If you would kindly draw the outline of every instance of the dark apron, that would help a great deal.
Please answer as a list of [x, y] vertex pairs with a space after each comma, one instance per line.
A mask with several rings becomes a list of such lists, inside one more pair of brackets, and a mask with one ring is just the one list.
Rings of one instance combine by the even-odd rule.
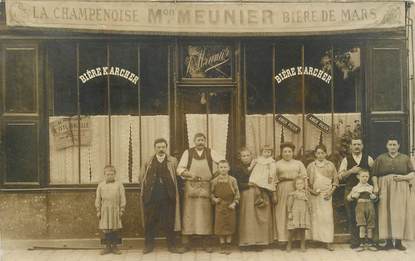
[[235, 232], [236, 224], [236, 209], [230, 209], [229, 206], [234, 200], [234, 193], [229, 182], [217, 182], [214, 192], [215, 197], [219, 198], [222, 200], [216, 204], [215, 211], [215, 218], [214, 233], [217, 235], [231, 235]]

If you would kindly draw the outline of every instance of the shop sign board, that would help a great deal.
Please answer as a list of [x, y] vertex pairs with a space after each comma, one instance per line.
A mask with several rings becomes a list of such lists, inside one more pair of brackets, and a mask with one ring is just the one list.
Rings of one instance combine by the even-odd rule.
[[31, 27], [123, 32], [146, 34], [234, 35], [281, 35], [293, 33], [303, 33], [387, 29], [391, 30], [405, 26], [405, 2], [378, 2], [324, 2], [306, 3], [268, 2], [264, 3], [256, 2], [245, 3], [225, 2], [167, 2], [145, 1], [101, 1], [23, 0], [6, 0], [6, 11], [7, 25], [15, 27]]

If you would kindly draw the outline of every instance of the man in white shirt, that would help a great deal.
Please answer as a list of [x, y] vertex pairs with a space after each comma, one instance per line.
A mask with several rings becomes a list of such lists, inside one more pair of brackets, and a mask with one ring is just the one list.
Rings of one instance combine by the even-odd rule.
[[348, 222], [349, 232], [351, 235], [351, 241], [350, 247], [354, 249], [355, 248], [359, 247], [359, 235], [356, 224], [355, 213], [355, 202], [351, 202], [347, 200], [347, 196], [351, 191], [353, 187], [357, 185], [359, 181], [357, 177], [358, 172], [362, 169], [370, 170], [372, 168], [374, 161], [370, 156], [363, 152], [363, 142], [361, 138], [353, 137], [350, 146], [351, 153], [343, 159], [339, 168], [339, 180], [345, 183], [344, 201]]
[[206, 136], [202, 133], [197, 133], [194, 138], [194, 142], [195, 146], [185, 151], [182, 156], [177, 169], [177, 174], [185, 180], [183, 207], [182, 229], [183, 239], [183, 243], [188, 251], [190, 249], [189, 240], [189, 236], [194, 235], [199, 235], [206, 236], [204, 247], [207, 252], [212, 252], [208, 238], [213, 232], [213, 222], [212, 205], [210, 201], [210, 182], [213, 177], [213, 169], [215, 164], [224, 159], [221, 155], [206, 147]]

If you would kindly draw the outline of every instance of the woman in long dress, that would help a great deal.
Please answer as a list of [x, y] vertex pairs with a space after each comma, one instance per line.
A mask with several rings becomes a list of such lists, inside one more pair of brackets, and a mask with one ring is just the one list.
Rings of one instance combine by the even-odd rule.
[[375, 161], [372, 170], [373, 177], [374, 193], [379, 193], [378, 215], [379, 239], [383, 239], [387, 242], [383, 249], [388, 250], [394, 248], [403, 251], [407, 248], [402, 244], [402, 240], [413, 240], [410, 225], [413, 221], [411, 218], [413, 213], [410, 191], [410, 182], [415, 178], [415, 171], [410, 158], [406, 155], [399, 152], [400, 145], [396, 137], [389, 137], [386, 145], [388, 152], [380, 155]]
[[283, 242], [288, 242], [288, 231], [287, 224], [288, 220], [287, 207], [287, 202], [289, 194], [294, 191], [294, 180], [298, 177], [302, 177], [306, 178], [307, 173], [304, 164], [300, 161], [293, 159], [294, 152], [295, 148], [294, 144], [290, 142], [281, 143], [280, 147], [282, 159], [276, 162], [276, 174], [277, 186], [276, 188], [277, 202], [274, 209], [274, 239]]
[[261, 247], [268, 245], [273, 242], [272, 215], [272, 206], [270, 197], [265, 193], [264, 202], [260, 207], [255, 205], [255, 201], [256, 189], [254, 185], [249, 183], [250, 172], [249, 167], [253, 159], [252, 153], [248, 149], [244, 148], [239, 151], [239, 157], [240, 161], [236, 164], [232, 170], [232, 174], [237, 180], [241, 196], [240, 200], [239, 227], [239, 246], [244, 250], [261, 250]]
[[315, 241], [326, 243], [327, 249], [333, 251], [334, 249], [332, 244], [334, 240], [334, 224], [332, 200], [332, 195], [339, 183], [336, 168], [333, 163], [326, 159], [327, 153], [327, 148], [323, 145], [318, 145], [315, 149], [314, 153], [315, 153], [316, 160], [310, 163], [307, 168], [307, 172], [309, 180], [309, 190], [312, 195], [311, 198], [311, 239]]

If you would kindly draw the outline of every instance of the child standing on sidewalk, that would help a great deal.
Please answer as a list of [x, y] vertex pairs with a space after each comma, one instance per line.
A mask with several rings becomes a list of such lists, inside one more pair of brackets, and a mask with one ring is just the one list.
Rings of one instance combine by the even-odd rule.
[[377, 199], [376, 195], [373, 192], [373, 185], [368, 184], [369, 176], [369, 171], [364, 169], [360, 169], [357, 176], [359, 180], [358, 184], [352, 188], [352, 190], [346, 198], [350, 201], [357, 200], [356, 209], [355, 211], [356, 215], [356, 222], [359, 229], [360, 245], [358, 251], [362, 251], [366, 249], [373, 251], [377, 250], [373, 241], [373, 229], [375, 228], [376, 220], [375, 222], [376, 214], [373, 201]]
[[212, 201], [215, 206], [215, 217], [214, 232], [219, 238], [221, 246], [221, 253], [226, 254], [230, 254], [230, 245], [232, 240], [232, 236], [235, 232], [236, 226], [236, 206], [239, 202], [240, 196], [236, 179], [229, 175], [230, 168], [229, 163], [225, 160], [218, 161], [218, 175], [211, 182]]
[[305, 235], [305, 231], [310, 228], [310, 206], [308, 197], [306, 189], [306, 185], [305, 181], [303, 177], [297, 177], [294, 183], [295, 191], [289, 193], [287, 202], [288, 220], [287, 226], [289, 231], [287, 247], [287, 252], [291, 251], [292, 245], [292, 241], [296, 233], [297, 233], [301, 241], [301, 249], [304, 253], [306, 250]]
[[120, 240], [118, 233], [122, 226], [121, 218], [124, 212], [126, 204], [125, 191], [124, 187], [121, 182], [115, 180], [116, 169], [110, 165], [104, 167], [104, 176], [105, 180], [100, 183], [97, 188], [96, 195], [95, 205], [97, 212], [97, 216], [99, 219], [99, 228], [103, 231], [104, 235], [105, 249], [103, 249], [101, 253], [102, 255], [110, 253], [121, 254], [120, 250], [116, 247]]

